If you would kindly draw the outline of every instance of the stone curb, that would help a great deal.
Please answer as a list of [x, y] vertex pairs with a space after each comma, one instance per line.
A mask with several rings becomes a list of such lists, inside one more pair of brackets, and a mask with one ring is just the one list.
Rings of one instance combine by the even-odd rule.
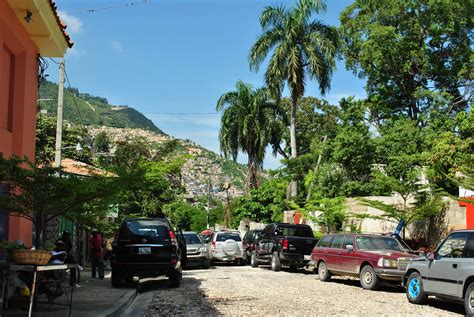
[[125, 309], [135, 298], [137, 294], [136, 290], [129, 290], [122, 296], [110, 307], [98, 314], [97, 316], [106, 317], [118, 317]]

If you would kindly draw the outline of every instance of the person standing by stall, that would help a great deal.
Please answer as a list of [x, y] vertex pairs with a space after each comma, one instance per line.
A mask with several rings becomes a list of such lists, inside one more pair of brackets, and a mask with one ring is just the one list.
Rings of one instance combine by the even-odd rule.
[[104, 265], [103, 258], [102, 235], [98, 231], [94, 229], [89, 239], [90, 256], [92, 269], [92, 278], [95, 278], [97, 273], [99, 279], [104, 279]]

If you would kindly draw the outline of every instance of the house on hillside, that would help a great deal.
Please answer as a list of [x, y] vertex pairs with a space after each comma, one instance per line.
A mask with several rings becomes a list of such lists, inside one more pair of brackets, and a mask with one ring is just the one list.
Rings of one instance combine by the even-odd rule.
[[[66, 32], [66, 27], [61, 21], [57, 12], [55, 3], [51, 0], [0, 0], [0, 153], [7, 158], [12, 156], [25, 157], [34, 162], [35, 157], [35, 137], [38, 89], [39, 57], [63, 57], [67, 49], [72, 47], [73, 43]], [[32, 223], [24, 218], [2, 215], [0, 219], [0, 239], [11, 240], [21, 240], [29, 246], [32, 242]], [[8, 194], [8, 189], [4, 184], [0, 189], [0, 195]]]

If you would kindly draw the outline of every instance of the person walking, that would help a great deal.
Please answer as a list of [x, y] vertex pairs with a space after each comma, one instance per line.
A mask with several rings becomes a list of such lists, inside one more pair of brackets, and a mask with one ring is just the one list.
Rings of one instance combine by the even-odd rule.
[[104, 267], [103, 256], [102, 239], [102, 235], [98, 231], [94, 229], [90, 238], [89, 239], [90, 256], [92, 269], [92, 278], [96, 277], [97, 272], [99, 279], [104, 279]]

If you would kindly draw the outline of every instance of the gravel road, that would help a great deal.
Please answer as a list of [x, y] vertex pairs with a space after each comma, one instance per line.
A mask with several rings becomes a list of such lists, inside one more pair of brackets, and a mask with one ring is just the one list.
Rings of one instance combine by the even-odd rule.
[[257, 268], [221, 265], [207, 270], [192, 270], [184, 271], [182, 286], [176, 289], [168, 288], [165, 281], [160, 281], [153, 291], [154, 293], [144, 316], [190, 316], [235, 315], [282, 316], [319, 316], [324, 315], [347, 316], [381, 316], [407, 315], [420, 316], [446, 316], [463, 314], [463, 306], [434, 299], [426, 306], [419, 306], [408, 303], [403, 288], [385, 287], [378, 291], [367, 291], [360, 288], [359, 281], [349, 278], [333, 278], [331, 282], [320, 282], [315, 274], [306, 270], [274, 272], [264, 267]]

